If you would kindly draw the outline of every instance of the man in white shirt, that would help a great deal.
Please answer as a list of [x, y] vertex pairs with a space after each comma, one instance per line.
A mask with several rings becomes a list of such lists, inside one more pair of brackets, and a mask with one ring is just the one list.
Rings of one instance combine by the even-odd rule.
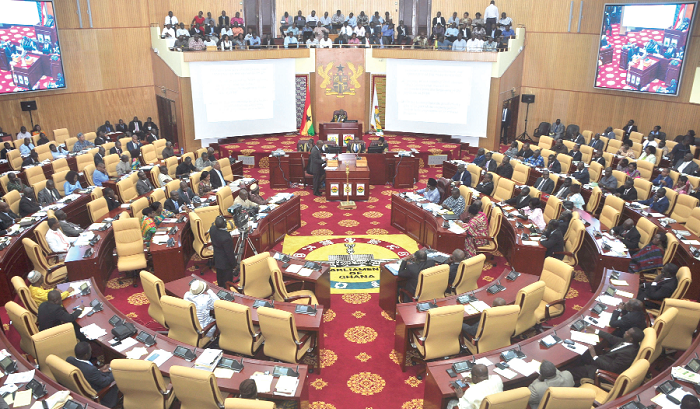
[[472, 52], [482, 52], [483, 50], [483, 42], [479, 40], [478, 40], [476, 36], [472, 36], [470, 40], [466, 42], [467, 44], [467, 51]]
[[170, 25], [174, 27], [178, 25], [179, 22], [176, 16], [174, 16], [172, 11], [169, 11], [167, 16], [165, 18], [165, 25]]
[[47, 232], [45, 237], [48, 245], [51, 251], [55, 253], [66, 253], [70, 247], [71, 243], [77, 239], [68, 237], [60, 230], [60, 225], [57, 219], [52, 217], [48, 219], [49, 230]]
[[498, 22], [498, 25], [504, 27], [508, 26], [512, 26], [512, 20], [511, 18], [507, 16], [505, 12], [501, 13], [501, 18]]
[[314, 37], [310, 37], [312, 38], [307, 39], [306, 44], [307, 48], [317, 48], [319, 44], [318, 40]]
[[456, 40], [453, 42], [452, 46], [452, 50], [455, 51], [466, 51], [468, 46], [467, 40], [466, 42], [461, 34], [463, 33], [459, 33]]
[[353, 31], [352, 27], [349, 26], [347, 21], [346, 20], [343, 24], [343, 27], [340, 29], [340, 33], [338, 34], [345, 34], [349, 39], [352, 35]]
[[479, 409], [484, 398], [495, 393], [499, 393], [503, 391], [503, 383], [499, 375], [489, 375], [487, 366], [481, 364], [477, 364], [472, 368], [471, 375], [471, 382], [469, 382], [469, 388], [465, 391], [458, 386], [454, 389], [458, 400], [451, 400], [446, 407], [452, 409], [456, 406], [460, 409]]
[[292, 48], [296, 48], [298, 43], [298, 42], [297, 38], [293, 36], [291, 31], [287, 31], [287, 35], [284, 39], [284, 48], [290, 48], [290, 45], [292, 45]]
[[312, 10], [311, 14], [308, 16], [307, 17], [306, 21], [307, 23], [311, 22], [313, 23], [312, 26], [316, 26], [318, 24], [315, 24], [319, 21], [319, 17], [316, 14], [315, 10]]
[[31, 141], [32, 134], [28, 132], [27, 131], [26, 127], [22, 126], [20, 129], [20, 131], [17, 135], [17, 139], [19, 140], [24, 139], [30, 139]]
[[324, 37], [319, 43], [319, 48], [332, 48], [333, 43], [332, 40], [330, 40], [327, 33], [324, 33]]
[[366, 36], [366, 32], [364, 26], [358, 24], [353, 31], [357, 36], [357, 37], [361, 39], [365, 37]]
[[499, 13], [498, 9], [495, 5], [495, 0], [491, 0], [489, 5], [486, 9], [484, 14], [484, 18], [486, 23], [486, 31], [490, 33], [495, 27], [497, 21], [499, 17]]
[[[207, 326], [216, 320], [210, 315], [214, 307], [214, 301], [218, 299], [211, 289], [207, 289], [207, 285], [202, 280], [195, 280], [190, 285], [190, 291], [186, 292], [182, 299], [194, 303], [198, 320], [203, 330]], [[215, 330], [215, 326], [213, 326], [208, 331], [206, 335], [208, 337], [212, 337]]]
[[177, 37], [183, 36], [190, 37], [190, 33], [189, 31], [185, 29], [184, 23], [180, 23], [179, 27], [176, 32]]
[[167, 24], [163, 29], [161, 33], [161, 37], [164, 38], [175, 38], [176, 33], [175, 32], [171, 25]]
[[165, 186], [168, 182], [172, 181], [172, 178], [169, 176], [168, 171], [166, 166], [162, 165], [160, 167], [159, 165], [159, 170], [158, 181], [161, 187]]

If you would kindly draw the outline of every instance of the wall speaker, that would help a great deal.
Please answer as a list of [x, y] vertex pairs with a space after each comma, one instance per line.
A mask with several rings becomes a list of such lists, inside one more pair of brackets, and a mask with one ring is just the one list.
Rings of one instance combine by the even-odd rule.
[[37, 108], [36, 101], [21, 101], [20, 103], [22, 111], [30, 111], [37, 110]]
[[526, 103], [534, 103], [535, 101], [535, 95], [533, 94], [523, 94], [521, 97], [521, 102]]

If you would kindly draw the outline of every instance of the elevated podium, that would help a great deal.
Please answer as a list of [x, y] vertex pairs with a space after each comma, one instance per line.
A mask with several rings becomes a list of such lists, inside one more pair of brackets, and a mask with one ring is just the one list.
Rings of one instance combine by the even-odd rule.
[[325, 141], [332, 140], [335, 135], [337, 139], [338, 146], [345, 146], [344, 141], [346, 135], [352, 135], [353, 139], [355, 138], [362, 139], [363, 133], [363, 126], [361, 122], [328, 122], [319, 124], [319, 139]]

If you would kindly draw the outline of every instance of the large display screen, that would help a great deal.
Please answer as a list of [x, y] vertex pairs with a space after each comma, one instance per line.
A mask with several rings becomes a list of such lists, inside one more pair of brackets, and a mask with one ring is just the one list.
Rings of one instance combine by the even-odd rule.
[[47, 1], [0, 0], [0, 95], [33, 91], [65, 88], [66, 86], [53, 2]]
[[598, 56], [595, 88], [678, 96], [683, 69], [694, 22], [697, 5], [696, 0], [661, 4], [605, 4]]

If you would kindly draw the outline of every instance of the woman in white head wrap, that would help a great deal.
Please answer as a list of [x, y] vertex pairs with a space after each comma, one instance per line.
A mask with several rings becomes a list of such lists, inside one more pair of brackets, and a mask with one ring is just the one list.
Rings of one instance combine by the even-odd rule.
[[[190, 291], [186, 292], [183, 299], [194, 303], [198, 319], [202, 328], [204, 328], [215, 320], [210, 314], [214, 307], [214, 302], [217, 298], [210, 289], [209, 291], [205, 282], [200, 280], [194, 280], [190, 285]], [[208, 337], [212, 337], [215, 331], [215, 326], [205, 335]]]

